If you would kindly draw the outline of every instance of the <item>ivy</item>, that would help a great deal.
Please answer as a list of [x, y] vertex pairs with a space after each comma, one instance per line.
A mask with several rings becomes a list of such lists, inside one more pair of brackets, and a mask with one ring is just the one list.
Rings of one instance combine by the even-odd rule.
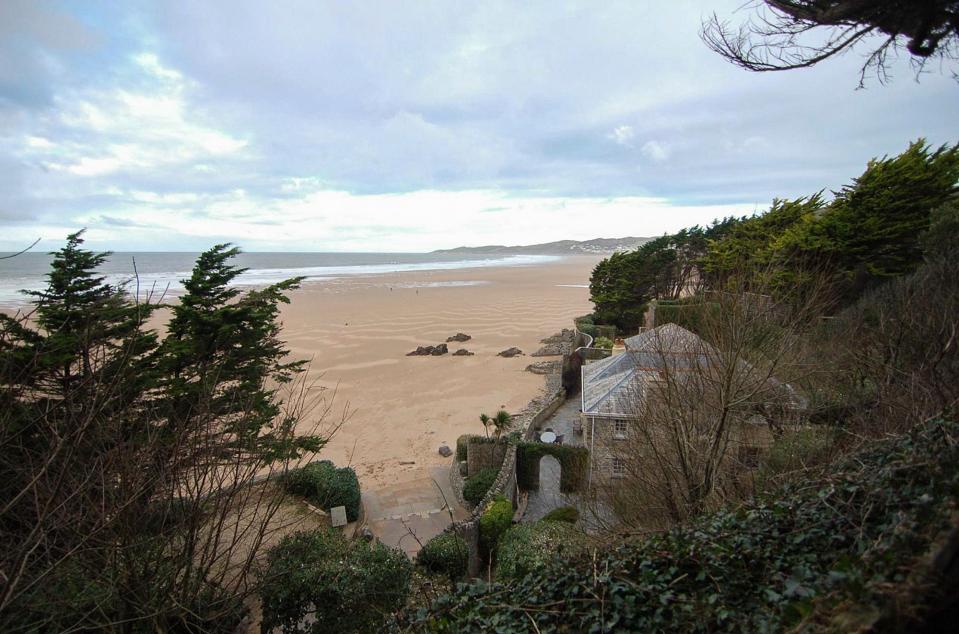
[[561, 468], [560, 488], [562, 492], [569, 493], [581, 490], [585, 483], [588, 465], [588, 450], [582, 447], [575, 447], [563, 445], [528, 442], [520, 442], [517, 447], [517, 481], [520, 487], [525, 490], [539, 490], [539, 467], [541, 458], [546, 455], [551, 455], [559, 461]]
[[959, 497], [959, 423], [938, 419], [899, 438], [872, 443], [837, 465], [835, 473], [815, 483], [804, 482], [785, 487], [775, 501], [754, 500], [738, 508], [721, 511], [689, 525], [607, 550], [569, 557], [552, 556], [546, 564], [534, 567], [524, 576], [502, 583], [474, 582], [438, 599], [411, 624], [414, 631], [447, 632], [621, 631], [772, 632], [815, 623], [827, 628], [852, 612], [877, 616], [896, 608], [888, 593], [903, 585], [914, 562], [923, 560], [932, 540], [949, 526], [949, 515]]

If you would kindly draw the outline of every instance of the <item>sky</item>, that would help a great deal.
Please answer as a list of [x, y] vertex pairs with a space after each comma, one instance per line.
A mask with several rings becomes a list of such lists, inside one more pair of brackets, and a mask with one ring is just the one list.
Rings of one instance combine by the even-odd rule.
[[857, 89], [862, 51], [803, 70], [755, 74], [731, 66], [699, 40], [700, 23], [713, 12], [737, 22], [749, 17], [740, 0], [589, 2], [333, 2], [309, 1], [65, 2], [0, 1], [0, 250], [16, 250], [41, 237], [40, 249], [58, 249], [67, 233], [86, 227], [88, 245], [102, 249], [196, 251], [227, 240], [254, 251], [424, 251], [461, 245], [530, 244], [562, 239], [659, 235], [724, 216], [759, 213], [774, 200], [838, 189], [863, 171], [869, 158], [897, 154], [919, 136], [936, 145], [959, 142], [959, 81], [935, 68], [917, 80], [906, 59], [895, 62], [887, 85], [868, 75], [865, 89]]

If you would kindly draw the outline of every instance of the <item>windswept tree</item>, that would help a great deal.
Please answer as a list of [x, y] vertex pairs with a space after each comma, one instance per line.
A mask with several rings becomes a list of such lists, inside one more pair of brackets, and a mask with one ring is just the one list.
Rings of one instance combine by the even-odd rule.
[[254, 574], [263, 546], [281, 523], [282, 489], [255, 478], [284, 471], [291, 462], [320, 448], [325, 438], [296, 430], [310, 404], [298, 363], [288, 363], [279, 333], [278, 308], [296, 279], [241, 295], [229, 287], [238, 271], [225, 262], [237, 252], [223, 245], [201, 255], [163, 343], [143, 324], [156, 306], [131, 297], [123, 288], [109, 284], [96, 271], [108, 256], [83, 250], [81, 235], [75, 233], [55, 256], [46, 290], [32, 295], [37, 306], [31, 315], [5, 316], [0, 323], [0, 537], [0, 629], [7, 631], [231, 631], [242, 613], [242, 601], [257, 591]]
[[753, 13], [743, 25], [735, 26], [715, 14], [703, 24], [701, 37], [710, 48], [732, 63], [751, 71], [778, 71], [809, 67], [830, 58], [859, 48], [867, 54], [860, 72], [860, 86], [868, 72], [874, 71], [882, 83], [889, 78], [889, 55], [904, 49], [911, 58], [918, 75], [931, 61], [949, 65], [959, 60], [959, 2], [951, 0], [763, 0], [746, 5]]

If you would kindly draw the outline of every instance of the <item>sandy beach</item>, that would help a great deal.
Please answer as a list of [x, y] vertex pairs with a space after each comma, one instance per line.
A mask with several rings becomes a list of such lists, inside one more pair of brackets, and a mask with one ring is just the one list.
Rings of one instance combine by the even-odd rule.
[[[524, 371], [541, 339], [571, 324], [572, 318], [590, 311], [588, 278], [599, 257], [575, 256], [548, 263], [525, 266], [408, 272], [310, 283], [292, 295], [292, 303], [283, 309], [283, 335], [294, 357], [313, 359], [311, 377], [330, 392], [336, 388], [336, 400], [327, 423], [338, 420], [347, 406], [352, 414], [320, 455], [340, 465], [350, 464], [356, 469], [364, 489], [383, 487], [429, 476], [429, 468], [450, 463], [436, 453], [441, 444], [453, 445], [460, 434], [484, 432], [477, 416], [504, 408], [512, 413], [521, 410], [544, 386], [544, 377]], [[459, 331], [473, 336], [466, 344], [450, 343], [450, 352], [465, 346], [474, 356], [409, 357], [405, 354], [420, 345], [436, 345]], [[496, 354], [514, 345], [528, 355], [505, 359]]]

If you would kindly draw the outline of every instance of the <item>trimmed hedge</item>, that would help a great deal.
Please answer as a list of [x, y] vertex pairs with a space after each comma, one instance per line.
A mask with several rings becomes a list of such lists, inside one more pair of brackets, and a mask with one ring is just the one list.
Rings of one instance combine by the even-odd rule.
[[468, 547], [464, 539], [452, 532], [444, 532], [430, 539], [422, 548], [417, 555], [417, 563], [431, 572], [445, 575], [454, 581], [465, 576], [468, 566]]
[[514, 513], [512, 503], [504, 497], [498, 495], [485, 510], [479, 520], [479, 539], [481, 548], [488, 554], [495, 550], [501, 536], [512, 527], [512, 519]]
[[474, 505], [479, 504], [491, 487], [499, 473], [498, 469], [487, 468], [481, 470], [474, 475], [466, 479], [463, 490], [463, 495], [464, 499]]
[[614, 341], [608, 337], [600, 336], [595, 339], [593, 343], [593, 347], [605, 349], [610, 350], [614, 347]]
[[517, 445], [517, 481], [520, 488], [527, 491], [539, 489], [539, 471], [540, 459], [546, 455], [551, 455], [559, 461], [562, 468], [561, 473], [560, 490], [565, 493], [571, 493], [581, 490], [585, 485], [588, 466], [589, 451], [583, 447], [574, 447], [566, 445], [549, 444], [534, 442], [522, 442]]
[[565, 522], [571, 524], [575, 524], [579, 518], [579, 511], [574, 507], [567, 506], [554, 509], [544, 516], [541, 521], [556, 521]]
[[335, 506], [345, 506], [347, 519], [352, 522], [358, 520], [361, 501], [361, 492], [359, 482], [355, 472], [351, 467], [337, 468], [328, 459], [311, 463], [303, 467], [289, 472], [283, 479], [284, 488], [290, 493], [302, 496], [317, 506], [327, 511]]
[[721, 308], [720, 304], [716, 302], [706, 302], [699, 298], [690, 298], [679, 300], [661, 300], [657, 302], [655, 317], [655, 327], [668, 323], [674, 323], [694, 333], [703, 333], [704, 318], [709, 317], [714, 323], [718, 318], [718, 313]]
[[[406, 604], [413, 565], [403, 552], [376, 542], [371, 544], [363, 540], [346, 540], [339, 531], [323, 529], [315, 531], [295, 533], [286, 537], [268, 553], [262, 591], [263, 631], [269, 632], [278, 627], [284, 632], [357, 632], [388, 631], [394, 613]], [[307, 615], [315, 615], [315, 620], [305, 631], [299, 625]]]
[[776, 498], [755, 499], [661, 534], [633, 540], [619, 547], [554, 561], [506, 583], [460, 585], [452, 594], [441, 597], [411, 625], [414, 631], [471, 633], [493, 631], [773, 632], [835, 630], [910, 631], [911, 620], [948, 605], [947, 588], [931, 586], [924, 570], [930, 549], [952, 527], [954, 510], [959, 498], [959, 422], [932, 420], [897, 438], [872, 442], [841, 461], [819, 480], [802, 479], [781, 489]]
[[512, 528], [501, 538], [497, 558], [496, 579], [501, 580], [517, 579], [529, 573], [540, 569], [559, 555], [574, 555], [583, 552], [586, 546], [585, 534], [575, 529], [566, 521], [548, 521], [544, 519], [538, 522], [518, 525]]

